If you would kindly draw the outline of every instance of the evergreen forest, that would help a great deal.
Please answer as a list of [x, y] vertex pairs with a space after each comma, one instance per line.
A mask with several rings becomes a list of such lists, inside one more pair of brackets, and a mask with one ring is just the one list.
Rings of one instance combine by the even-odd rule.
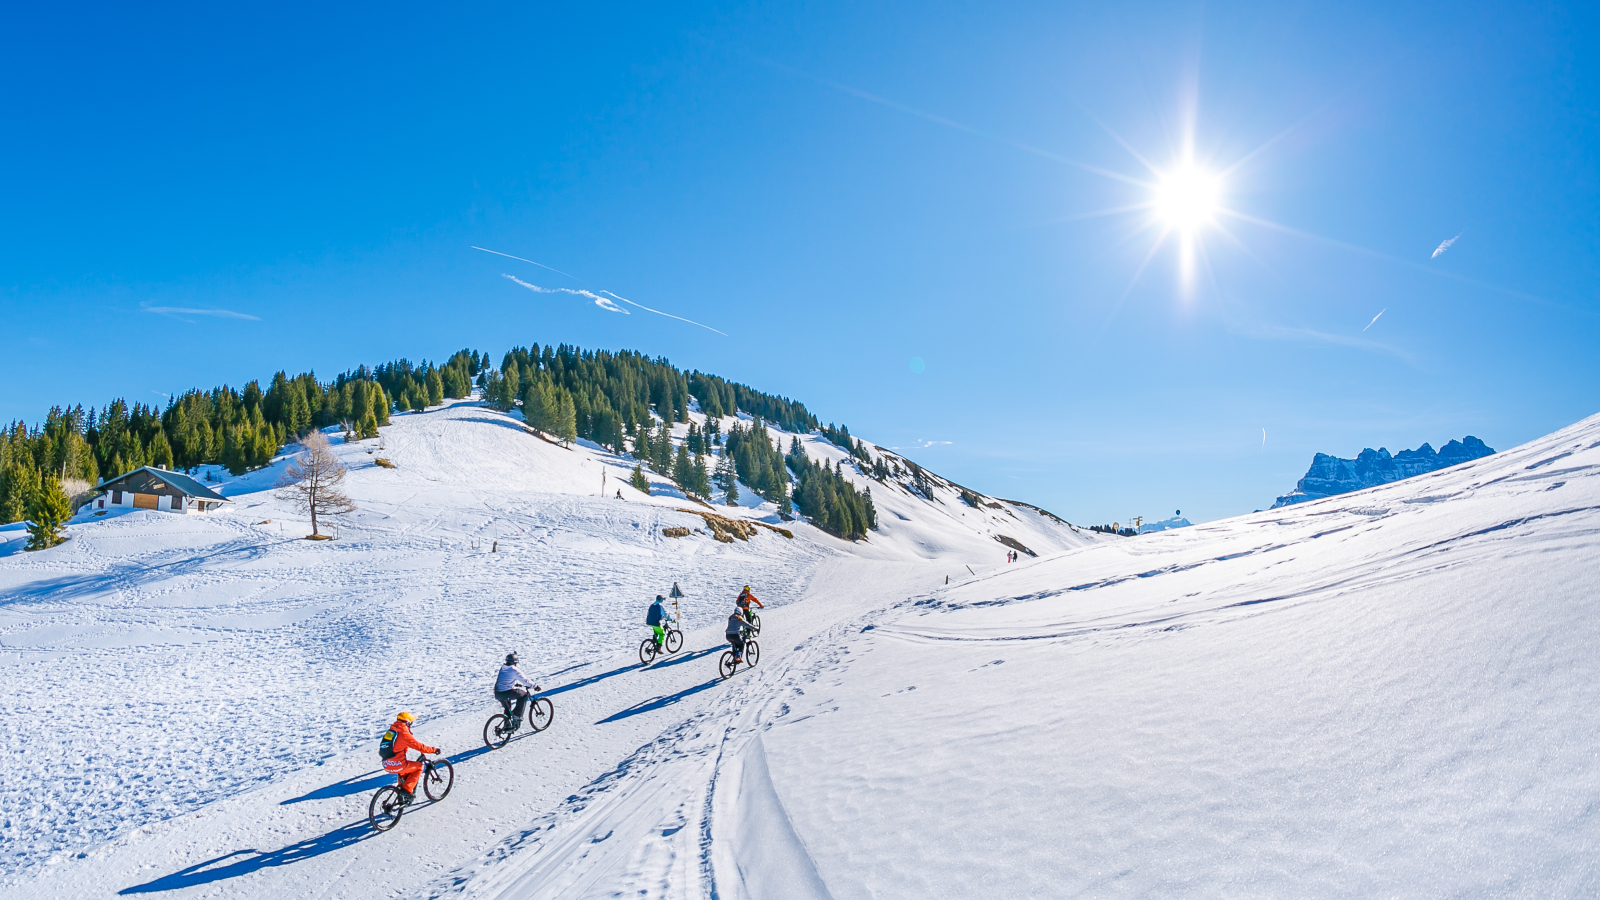
[[[95, 484], [145, 465], [178, 470], [216, 464], [236, 475], [267, 465], [283, 446], [314, 428], [340, 425], [355, 438], [373, 438], [394, 412], [418, 410], [470, 394], [476, 382], [490, 403], [505, 411], [520, 406], [529, 425], [566, 443], [583, 437], [620, 453], [630, 451], [690, 493], [704, 498], [713, 490], [705, 459], [724, 438], [691, 425], [689, 440], [674, 451], [670, 425], [687, 421], [691, 395], [708, 416], [721, 417], [743, 412], [758, 418], [750, 428], [737, 427], [727, 436], [728, 453], [742, 480], [788, 513], [791, 509], [784, 463], [761, 422], [768, 421], [790, 431], [809, 432], [820, 424], [803, 404], [631, 351], [588, 351], [566, 345], [534, 346], [509, 351], [495, 370], [487, 353], [462, 349], [441, 365], [402, 359], [372, 367], [362, 366], [324, 382], [311, 373], [275, 373], [264, 390], [258, 381], [206, 390], [193, 389], [171, 398], [164, 409], [119, 398], [97, 409], [80, 404], [52, 408], [37, 427], [16, 420], [0, 431], [0, 524], [23, 520], [52, 477], [72, 496], [82, 496]], [[738, 494], [727, 465], [716, 471], [717, 484], [732, 497]]]

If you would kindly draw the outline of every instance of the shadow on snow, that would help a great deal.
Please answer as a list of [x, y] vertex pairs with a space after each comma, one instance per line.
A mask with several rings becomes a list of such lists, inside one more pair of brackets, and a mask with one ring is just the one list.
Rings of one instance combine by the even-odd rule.
[[194, 887], [244, 875], [264, 869], [291, 864], [322, 855], [377, 835], [366, 821], [362, 820], [344, 825], [321, 836], [294, 843], [275, 851], [263, 852], [253, 849], [238, 850], [148, 882], [120, 890], [119, 895], [152, 893]]
[[720, 684], [724, 680], [719, 677], [714, 677], [707, 682], [685, 689], [674, 694], [643, 701], [597, 722], [596, 724], [604, 724], [621, 720], [636, 715], [663, 708], [677, 703], [690, 696]]

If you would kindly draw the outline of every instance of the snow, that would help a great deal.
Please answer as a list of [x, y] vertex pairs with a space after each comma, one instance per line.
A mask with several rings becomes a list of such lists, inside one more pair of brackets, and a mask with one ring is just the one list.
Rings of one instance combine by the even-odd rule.
[[[1513, 450], [1411, 480], [1264, 513], [1133, 538], [1087, 535], [1019, 503], [962, 504], [958, 487], [931, 476], [933, 500], [868, 479], [883, 528], [856, 545], [792, 522], [793, 540], [764, 529], [747, 542], [663, 538], [662, 526], [704, 526], [679, 496], [601, 498], [601, 471], [620, 484], [633, 466], [593, 447], [562, 448], [527, 434], [513, 418], [462, 404], [394, 419], [381, 441], [334, 446], [353, 465], [349, 485], [362, 511], [341, 519], [339, 540], [319, 543], [268, 491], [272, 470], [223, 484], [234, 507], [202, 517], [136, 511], [77, 520], [64, 547], [22, 554], [17, 529], [0, 530], [0, 835], [0, 880], [8, 896], [221, 895], [555, 897], [935, 897], [1113, 895], [1593, 895], [1600, 891], [1600, 764], [1599, 593], [1593, 562], [1600, 528], [1600, 416]], [[375, 738], [400, 707], [419, 713], [418, 733], [456, 759], [456, 791], [379, 836], [364, 825], [366, 800], [379, 784]], [[553, 694], [555, 725], [489, 753], [479, 739], [498, 657], [512, 648]], [[743, 582], [766, 601], [761, 663], [724, 683], [715, 673], [722, 615]], [[685, 650], [645, 669], [635, 656], [646, 601], [676, 581], [685, 588]], [[1041, 554], [1008, 566], [1001, 534]], [[847, 454], [811, 435], [807, 453], [834, 462]], [[777, 521], [767, 504], [717, 512]]]

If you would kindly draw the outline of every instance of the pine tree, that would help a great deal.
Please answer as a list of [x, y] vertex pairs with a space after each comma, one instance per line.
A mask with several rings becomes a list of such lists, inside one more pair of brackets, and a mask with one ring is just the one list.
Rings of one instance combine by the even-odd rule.
[[571, 393], [563, 389], [557, 388], [558, 396], [558, 403], [552, 430], [563, 443], [569, 444], [577, 438], [576, 413], [574, 402]]
[[651, 441], [651, 465], [656, 472], [665, 475], [670, 475], [673, 457], [672, 453], [671, 432], [670, 424], [664, 420], [661, 425], [658, 435]]
[[42, 486], [31, 499], [28, 508], [30, 538], [26, 546], [26, 550], [41, 550], [56, 546], [65, 541], [64, 527], [72, 512], [70, 499], [62, 489], [58, 479], [51, 475], [45, 479]]
[[25, 518], [39, 483], [39, 474], [32, 464], [32, 456], [24, 452], [9, 461], [0, 475], [0, 524], [16, 522]]
[[649, 482], [643, 472], [641, 464], [636, 464], [630, 478], [630, 483], [632, 487], [638, 491], [647, 495], [650, 493]]
[[152, 466], [169, 470], [174, 468], [174, 461], [172, 448], [164, 430], [158, 428], [151, 441], [148, 453], [148, 457]]
[[677, 485], [687, 493], [694, 493], [694, 487], [693, 464], [686, 446], [680, 445], [676, 452], [672, 469], [672, 478]]
[[696, 453], [692, 461], [692, 491], [697, 495], [703, 497], [709, 496], [711, 492], [711, 486], [705, 466], [705, 457], [703, 453]]
[[639, 427], [636, 432], [633, 454], [636, 459], [641, 461], [650, 460], [652, 447], [650, 430], [645, 427]]
[[521, 395], [521, 380], [519, 368], [514, 361], [511, 366], [503, 372], [503, 408], [508, 411], [514, 407], [514, 401]]
[[430, 368], [425, 378], [426, 406], [432, 406], [439, 405], [445, 397], [443, 380], [438, 368]]
[[547, 384], [541, 380], [530, 380], [526, 385], [523, 396], [523, 417], [529, 427], [539, 431], [549, 431], [553, 412], [549, 407], [550, 394]]
[[732, 506], [737, 505], [738, 495], [737, 477], [732, 459], [725, 454], [718, 465], [716, 474], [718, 486], [724, 491], [726, 504]]

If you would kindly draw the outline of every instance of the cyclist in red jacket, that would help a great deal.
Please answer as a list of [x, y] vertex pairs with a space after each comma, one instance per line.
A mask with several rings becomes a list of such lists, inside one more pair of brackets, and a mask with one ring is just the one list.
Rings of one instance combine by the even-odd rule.
[[410, 726], [417, 720], [414, 714], [404, 711], [399, 713], [380, 741], [380, 754], [385, 771], [396, 775], [403, 803], [413, 802], [416, 785], [424, 768], [421, 761], [408, 759], [405, 751], [412, 750], [427, 754], [438, 754], [440, 749], [423, 744], [414, 737]]

